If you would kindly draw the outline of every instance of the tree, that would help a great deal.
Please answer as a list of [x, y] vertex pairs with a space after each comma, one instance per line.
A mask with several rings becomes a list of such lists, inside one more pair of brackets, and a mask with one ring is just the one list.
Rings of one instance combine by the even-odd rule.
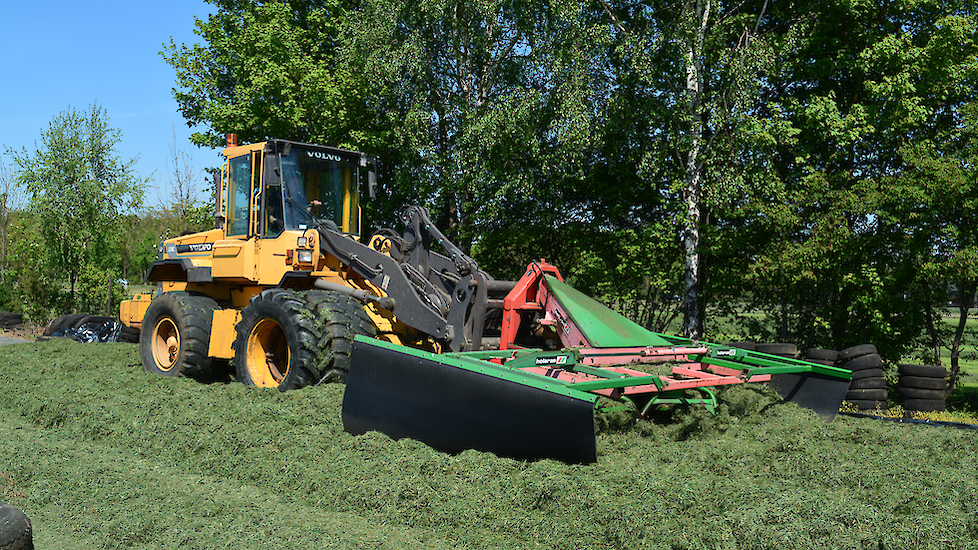
[[[974, 3], [919, 0], [876, 2], [837, 0], [829, 2], [771, 3], [771, 17], [781, 28], [798, 30], [770, 36], [779, 58], [763, 89], [765, 103], [797, 131], [792, 140], [778, 143], [774, 164], [785, 185], [784, 200], [774, 195], [749, 206], [756, 222], [744, 222], [730, 248], [741, 246], [754, 257], [747, 282], [757, 306], [779, 317], [781, 337], [836, 348], [871, 341], [894, 360], [911, 349], [923, 327], [925, 302], [934, 292], [922, 290], [916, 271], [927, 239], [905, 237], [919, 231], [919, 217], [903, 218], [904, 201], [890, 181], [915, 168], [906, 155], [916, 144], [940, 142], [949, 131], [963, 127], [962, 107], [973, 99], [978, 81]], [[908, 180], [902, 180], [902, 193], [909, 193]]]
[[394, 130], [390, 145], [398, 162], [397, 193], [406, 201], [435, 205], [436, 223], [467, 250], [481, 231], [498, 220], [511, 220], [509, 206], [518, 205], [525, 196], [539, 200], [540, 170], [545, 165], [547, 133], [553, 130], [559, 80], [553, 78], [551, 50], [563, 28], [557, 23], [562, 4], [499, 0], [432, 2], [370, 0], [362, 2], [360, 12], [348, 19], [343, 35], [346, 58], [374, 77], [369, 86], [368, 106]]
[[173, 91], [180, 110], [189, 125], [205, 128], [191, 137], [196, 145], [219, 147], [224, 145], [226, 133], [236, 133], [242, 142], [257, 142], [272, 137], [342, 146], [354, 146], [369, 119], [361, 109], [362, 74], [341, 69], [338, 58], [338, 24], [344, 13], [344, 2], [323, 3], [306, 0], [267, 2], [251, 0], [207, 0], [218, 8], [205, 20], [196, 20], [196, 32], [205, 43], [189, 46], [172, 41], [164, 46], [163, 57], [176, 70], [177, 84]]
[[45, 251], [44, 261], [49, 272], [55, 274], [70, 287], [71, 302], [76, 308], [76, 286], [82, 273], [96, 269], [108, 279], [116, 270], [118, 243], [126, 238], [119, 229], [123, 213], [134, 211], [140, 206], [146, 181], [133, 174], [134, 160], [123, 161], [115, 154], [115, 147], [121, 139], [121, 132], [110, 127], [105, 109], [95, 104], [86, 112], [79, 112], [71, 108], [57, 115], [43, 133], [35, 151], [9, 151], [19, 170], [18, 180], [28, 192], [30, 211], [37, 217]]
[[9, 253], [10, 243], [10, 227], [17, 212], [25, 206], [23, 192], [16, 179], [5, 164], [0, 160], [0, 275], [6, 274], [11, 265], [11, 258]]
[[[923, 297], [922, 312], [934, 364], [941, 364], [941, 347], [949, 348], [950, 371], [949, 390], [953, 389], [960, 372], [960, 357], [970, 309], [974, 306], [978, 284], [978, 164], [978, 104], [969, 103], [961, 107], [961, 125], [949, 128], [936, 139], [910, 144], [901, 152], [908, 165], [907, 170], [885, 182], [888, 199], [884, 224], [901, 230], [903, 248], [907, 253], [907, 262], [914, 266], [914, 279]], [[958, 311], [958, 322], [950, 336], [941, 330], [939, 318], [944, 311], [949, 297]]]
[[776, 117], [762, 109], [761, 88], [765, 78], [772, 70], [773, 56], [768, 35], [772, 31], [767, 2], [723, 2], [715, 0], [686, 0], [682, 2], [601, 2], [619, 35], [616, 56], [625, 62], [614, 64], [619, 81], [628, 84], [614, 89], [641, 98], [630, 116], [647, 116], [647, 151], [641, 165], [650, 186], [668, 198], [672, 214], [677, 218], [684, 262], [684, 335], [696, 338], [702, 336], [706, 312], [708, 251], [718, 249], [706, 240], [705, 228], [725, 222], [712, 212], [738, 208], [745, 197], [778, 186], [779, 181], [765, 153], [791, 133]]

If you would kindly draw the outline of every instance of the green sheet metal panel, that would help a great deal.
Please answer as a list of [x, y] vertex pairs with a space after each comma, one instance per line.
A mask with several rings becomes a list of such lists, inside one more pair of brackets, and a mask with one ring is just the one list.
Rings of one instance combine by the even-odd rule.
[[551, 276], [546, 276], [547, 287], [591, 344], [598, 348], [609, 348], [647, 346], [672, 346], [671, 342], [637, 324], [581, 292]]

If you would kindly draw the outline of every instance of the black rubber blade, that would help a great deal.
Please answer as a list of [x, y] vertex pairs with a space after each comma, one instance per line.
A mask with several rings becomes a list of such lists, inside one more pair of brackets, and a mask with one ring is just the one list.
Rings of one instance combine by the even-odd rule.
[[[550, 458], [570, 463], [596, 463], [596, 447], [594, 425], [594, 401], [562, 394], [519, 382], [520, 373], [496, 365], [468, 359], [475, 368], [462, 368], [463, 361], [387, 344], [355, 340], [353, 348], [350, 371], [344, 396], [342, 416], [345, 431], [358, 436], [371, 430], [381, 432], [395, 439], [408, 438], [419, 440], [436, 449], [451, 453], [474, 449], [518, 459]], [[503, 369], [509, 371], [505, 376], [492, 373]]]
[[772, 375], [769, 385], [774, 388], [785, 401], [793, 402], [802, 407], [810, 409], [828, 421], [832, 420], [837, 414], [849, 388], [850, 380], [842, 379], [810, 372], [783, 374]]

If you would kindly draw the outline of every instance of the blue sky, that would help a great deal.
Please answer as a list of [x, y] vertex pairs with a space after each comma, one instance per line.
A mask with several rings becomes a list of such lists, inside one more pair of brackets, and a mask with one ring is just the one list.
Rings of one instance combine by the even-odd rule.
[[[195, 169], [216, 166], [220, 163], [217, 151], [198, 149], [189, 143], [191, 131], [179, 113], [172, 92], [176, 75], [159, 53], [171, 37], [178, 43], [191, 44], [200, 40], [194, 32], [194, 16], [203, 19], [215, 8], [201, 0], [169, 0], [163, 3], [123, 1], [77, 2], [36, 0], [25, 2], [4, 2], [4, 25], [0, 40], [5, 78], [0, 90], [0, 155], [8, 148], [31, 150], [53, 118], [70, 107], [86, 112], [95, 101], [106, 109], [112, 127], [121, 131], [122, 139], [116, 150], [123, 159], [137, 158], [137, 173], [152, 180], [145, 200], [150, 207], [159, 203], [157, 188], [166, 196], [166, 187], [171, 179], [168, 157], [176, 129], [176, 147], [190, 153]], [[200, 196], [206, 196], [210, 185], [200, 176]], [[4, 155], [1, 161], [13, 170], [12, 162]]]

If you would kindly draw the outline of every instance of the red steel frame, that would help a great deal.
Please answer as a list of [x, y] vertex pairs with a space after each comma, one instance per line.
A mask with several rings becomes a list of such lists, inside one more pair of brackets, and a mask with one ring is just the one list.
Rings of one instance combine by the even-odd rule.
[[[746, 370], [724, 367], [690, 360], [690, 355], [707, 356], [710, 350], [705, 347], [663, 347], [659, 346], [618, 348], [594, 348], [567, 312], [546, 287], [544, 276], [551, 275], [563, 281], [556, 267], [542, 260], [531, 264], [504, 301], [500, 350], [516, 350], [515, 339], [526, 312], [542, 312], [541, 324], [555, 326], [565, 348], [573, 348], [576, 356], [575, 366], [588, 366], [593, 368], [569, 370], [547, 366], [527, 366], [518, 368], [524, 371], [565, 381], [581, 389], [615, 399], [658, 393], [750, 382], [767, 382], [772, 377], [768, 374], [749, 375]], [[652, 375], [621, 365], [675, 362], [671, 376]], [[520, 353], [515, 351], [508, 357], [497, 355], [491, 360], [501, 363], [516, 359]]]

